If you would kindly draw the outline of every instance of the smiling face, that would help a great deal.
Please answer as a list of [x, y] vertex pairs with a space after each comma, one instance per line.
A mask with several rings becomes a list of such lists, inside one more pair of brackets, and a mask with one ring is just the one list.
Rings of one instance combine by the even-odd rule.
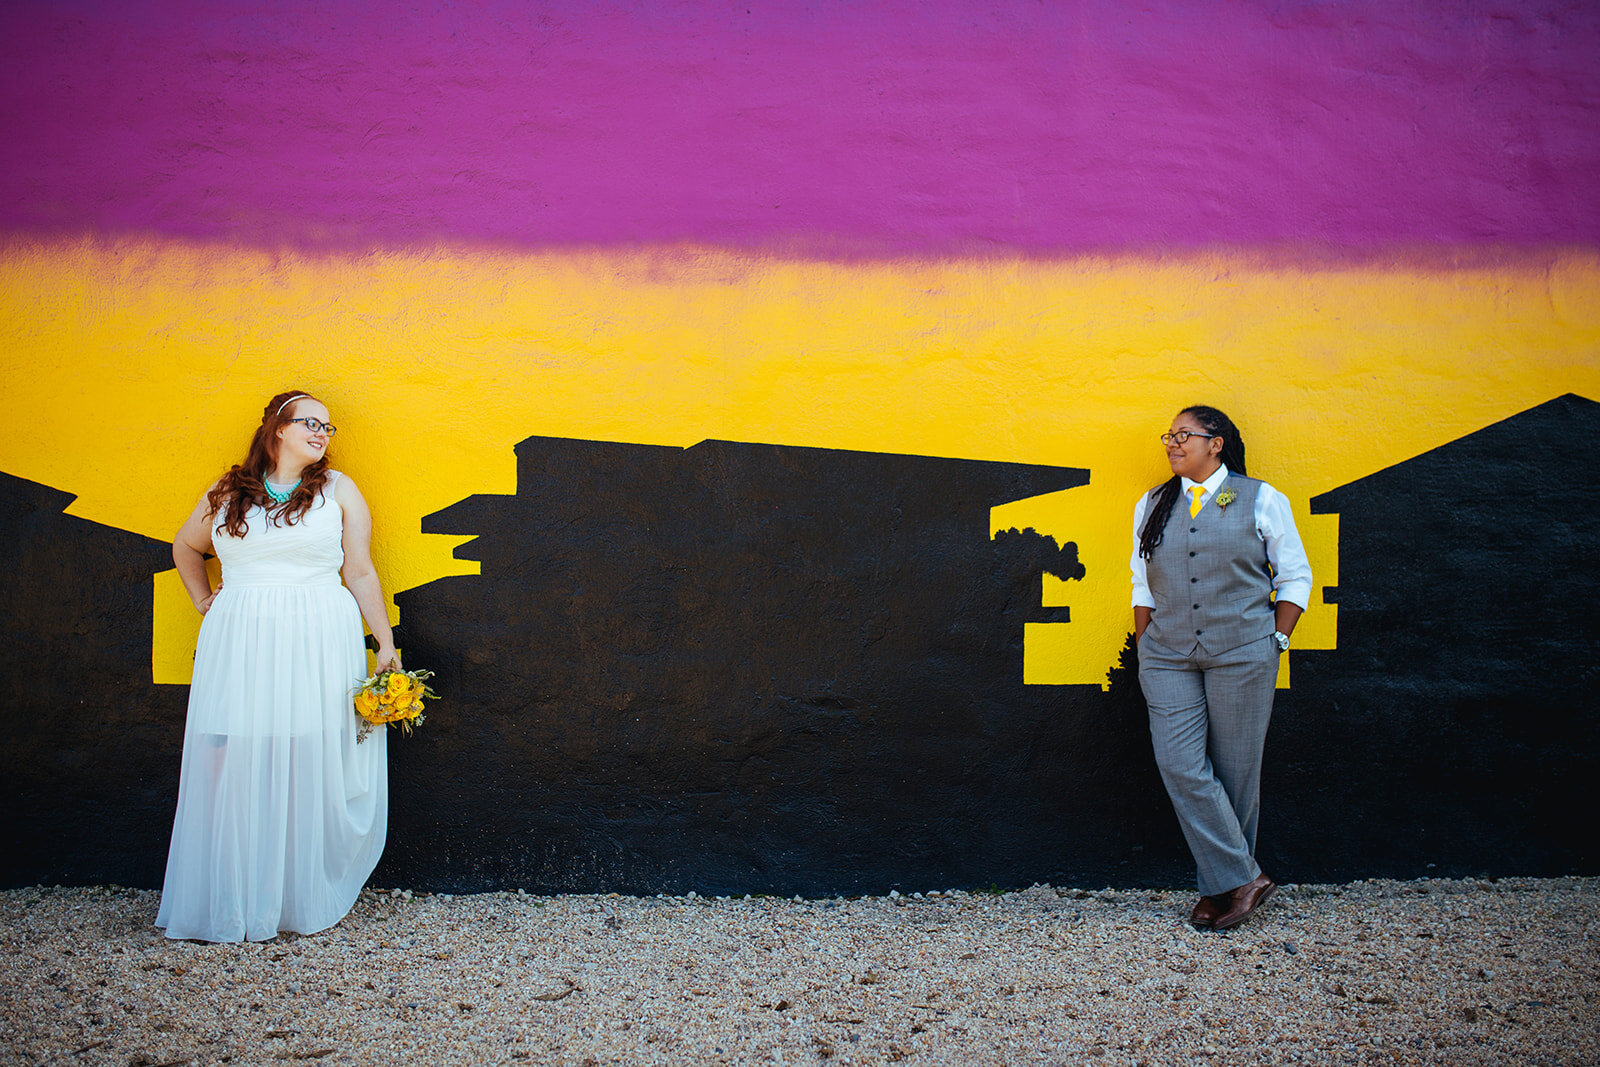
[[1172, 422], [1169, 432], [1175, 435], [1186, 430], [1192, 435], [1182, 445], [1173, 440], [1165, 445], [1168, 460], [1173, 473], [1196, 482], [1201, 482], [1214, 473], [1221, 463], [1220, 455], [1225, 440], [1221, 437], [1204, 437], [1209, 432], [1192, 413], [1182, 412]]
[[[277, 466], [284, 472], [298, 471], [322, 459], [328, 448], [329, 436], [325, 430], [311, 431], [304, 422], [289, 422], [277, 430]], [[331, 421], [327, 408], [314, 399], [308, 397], [294, 401], [284, 413], [285, 417], [292, 419], [312, 419], [325, 426]]]

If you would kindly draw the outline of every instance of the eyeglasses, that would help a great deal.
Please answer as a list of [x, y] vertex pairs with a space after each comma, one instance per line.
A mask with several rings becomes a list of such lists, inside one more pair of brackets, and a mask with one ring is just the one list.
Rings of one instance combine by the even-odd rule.
[[304, 417], [289, 419], [288, 423], [303, 423], [310, 433], [326, 433], [330, 438], [336, 434], [337, 428], [332, 424], [322, 422], [314, 418]]
[[1171, 433], [1164, 433], [1160, 435], [1162, 445], [1176, 444], [1183, 445], [1192, 437], [1211, 439], [1220, 435], [1207, 434], [1184, 430]]

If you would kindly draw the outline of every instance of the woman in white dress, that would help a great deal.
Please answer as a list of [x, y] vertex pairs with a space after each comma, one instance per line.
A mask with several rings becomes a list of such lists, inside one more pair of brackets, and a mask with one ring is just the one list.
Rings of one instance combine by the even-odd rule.
[[[284, 931], [311, 933], [334, 925], [349, 911], [383, 851], [387, 822], [386, 731], [376, 730], [360, 745], [350, 692], [366, 671], [362, 618], [376, 638], [378, 668], [400, 665], [369, 547], [371, 515], [355, 484], [329, 467], [327, 448], [335, 429], [324, 404], [296, 390], [270, 400], [245, 458], [212, 486], [176, 535], [173, 561], [202, 619], [186, 725], [177, 807], [157, 925], [170, 937], [220, 942], [269, 939]], [[213, 551], [222, 564], [222, 583], [212, 591], [203, 561]]]

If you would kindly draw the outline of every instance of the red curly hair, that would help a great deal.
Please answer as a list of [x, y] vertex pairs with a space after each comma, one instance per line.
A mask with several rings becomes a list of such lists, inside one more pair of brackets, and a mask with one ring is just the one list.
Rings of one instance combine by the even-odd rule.
[[290, 424], [294, 409], [289, 400], [318, 399], [302, 390], [288, 390], [274, 396], [264, 408], [261, 424], [254, 433], [244, 461], [231, 467], [208, 493], [208, 505], [218, 529], [241, 539], [248, 531], [247, 513], [253, 505], [261, 505], [271, 519], [290, 526], [307, 512], [326, 483], [330, 460], [327, 454], [303, 470], [300, 483], [285, 503], [275, 502], [266, 492], [265, 479], [278, 463], [279, 430]]

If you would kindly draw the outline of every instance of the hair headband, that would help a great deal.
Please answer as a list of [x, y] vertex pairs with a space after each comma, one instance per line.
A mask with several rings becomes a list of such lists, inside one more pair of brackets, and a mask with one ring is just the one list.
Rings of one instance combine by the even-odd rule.
[[281, 414], [284, 409], [291, 403], [298, 399], [309, 398], [309, 394], [299, 394], [290, 398], [283, 403], [275, 413], [274, 417]]

